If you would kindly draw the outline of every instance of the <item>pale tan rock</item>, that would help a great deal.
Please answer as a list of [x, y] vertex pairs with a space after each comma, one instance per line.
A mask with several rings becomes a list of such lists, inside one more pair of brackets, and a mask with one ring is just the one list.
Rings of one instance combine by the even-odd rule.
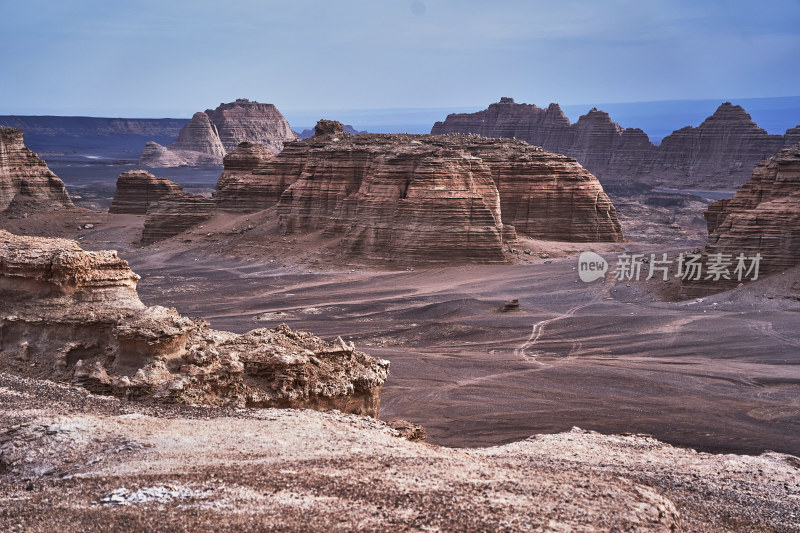
[[302, 407], [339, 410], [375, 416], [379, 414], [380, 390], [388, 374], [389, 364], [357, 351], [352, 345], [324, 341], [308, 333], [291, 331], [285, 324], [273, 330], [261, 329], [242, 335], [211, 330], [202, 320], [182, 317], [173, 309], [143, 306], [136, 292], [138, 277], [113, 251], [84, 252], [75, 241], [16, 236], [0, 229], [0, 369], [28, 376], [71, 382], [99, 393], [168, 402], [261, 407]]
[[239, 99], [232, 103], [222, 104], [215, 109], [196, 113], [191, 120], [181, 131], [177, 140], [166, 148], [154, 142], [148, 142], [140, 159], [140, 165], [148, 167], [169, 167], [184, 166], [221, 167], [226, 154], [235, 150], [240, 143], [247, 142], [265, 145], [274, 153], [280, 152], [284, 142], [296, 140], [297, 136], [291, 129], [288, 123], [274, 105], [254, 102], [244, 99]]

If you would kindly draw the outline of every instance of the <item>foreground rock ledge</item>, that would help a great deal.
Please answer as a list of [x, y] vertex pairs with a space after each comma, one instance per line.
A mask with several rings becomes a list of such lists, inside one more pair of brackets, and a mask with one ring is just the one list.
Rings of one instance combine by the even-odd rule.
[[69, 382], [99, 393], [128, 398], [192, 404], [246, 407], [303, 407], [379, 416], [380, 391], [388, 374], [389, 362], [375, 359], [339, 339], [330, 343], [304, 332], [296, 332], [284, 325], [274, 329], [257, 329], [242, 335], [210, 329], [203, 320], [181, 317], [176, 310], [158, 306], [146, 307], [139, 299], [135, 289], [139, 278], [114, 251], [86, 252], [71, 240], [17, 236], [0, 230], [0, 369], [23, 375]]
[[206, 409], [119, 401], [48, 381], [0, 375], [0, 531], [108, 531], [111, 523], [127, 531], [458, 531], [519, 531], [796, 532], [800, 508], [797, 457], [772, 453], [759, 456], [713, 455], [672, 447], [645, 436], [602, 435], [579, 430], [483, 449], [453, 449], [402, 440], [385, 423], [365, 417], [307, 410]]

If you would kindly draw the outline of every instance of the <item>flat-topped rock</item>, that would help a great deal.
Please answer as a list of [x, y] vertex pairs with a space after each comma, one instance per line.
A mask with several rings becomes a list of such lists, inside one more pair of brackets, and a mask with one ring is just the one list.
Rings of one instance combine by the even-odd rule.
[[240, 143], [247, 142], [262, 144], [275, 154], [283, 148], [283, 142], [296, 140], [297, 136], [290, 128], [288, 123], [274, 105], [254, 102], [244, 99], [239, 99], [232, 103], [222, 104], [213, 110], [195, 113], [191, 121], [181, 129], [178, 139], [170, 145], [165, 147], [153, 142], [148, 142], [140, 159], [140, 165], [148, 167], [166, 167], [185, 166], [218, 167], [223, 166], [223, 159], [226, 154], [235, 150]]
[[148, 245], [175, 236], [196, 226], [212, 217], [215, 213], [217, 205], [215, 199], [202, 196], [182, 193], [163, 197], [149, 206], [145, 219], [140, 244]]
[[144, 170], [132, 170], [123, 173], [118, 177], [114, 197], [108, 212], [114, 214], [146, 214], [149, 206], [166, 196], [183, 193], [182, 186], [170, 180], [156, 177], [152, 174]]
[[[361, 135], [338, 139], [324, 135], [301, 142], [307, 149], [302, 155], [302, 171], [298, 179], [284, 192], [278, 205], [281, 229], [286, 234], [322, 231], [326, 235], [343, 237], [341, 248], [347, 254], [380, 261], [427, 262], [504, 262], [503, 243], [504, 229], [500, 214], [499, 196], [489, 168], [479, 159], [463, 151], [422, 143], [413, 136]], [[285, 151], [275, 158], [280, 160], [294, 153]]]
[[62, 207], [73, 207], [72, 202], [63, 183], [34, 152], [25, 147], [23, 140], [23, 132], [14, 128], [0, 126], [0, 214], [17, 210], [44, 210]]
[[333, 409], [378, 417], [381, 388], [388, 374], [389, 362], [374, 359], [339, 339], [329, 343], [308, 333], [293, 331], [284, 325], [274, 329], [257, 329], [242, 335], [212, 330], [203, 321], [182, 317], [173, 309], [143, 306], [135, 290], [139, 277], [113, 251], [85, 252], [74, 241], [17, 236], [0, 230], [0, 370], [29, 376], [73, 383], [98, 393], [155, 401], [243, 407], [283, 407]]

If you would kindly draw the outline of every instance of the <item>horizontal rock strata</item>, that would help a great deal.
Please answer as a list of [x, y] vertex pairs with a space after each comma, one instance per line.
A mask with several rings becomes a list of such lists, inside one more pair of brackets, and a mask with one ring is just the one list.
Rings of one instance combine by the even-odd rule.
[[740, 106], [724, 103], [698, 127], [686, 127], [664, 138], [660, 146], [654, 146], [642, 130], [631, 128], [624, 129], [610, 119], [607, 113], [594, 109], [572, 124], [557, 104], [551, 104], [546, 110], [533, 105], [515, 103], [512, 98], [502, 98], [500, 102], [492, 104], [485, 110], [474, 113], [451, 114], [442, 122], [437, 122], [432, 129], [432, 134], [472, 133], [484, 136], [521, 139], [550, 151], [573, 157], [603, 182], [636, 180], [655, 185], [703, 188], [736, 188], [746, 181], [756, 165], [782, 148], [797, 142], [795, 128], [788, 130], [785, 136], [771, 135], [757, 126]]
[[157, 178], [152, 174], [143, 170], [134, 170], [121, 173], [117, 181], [115, 192], [109, 212], [115, 214], [146, 214], [149, 206], [166, 196], [184, 193], [181, 185], [164, 178]]
[[392, 135], [371, 134], [352, 136], [326, 133], [305, 141], [289, 144], [274, 162], [296, 161], [294, 183], [285, 190], [278, 205], [281, 229], [288, 234], [322, 230], [327, 235], [344, 236], [344, 251], [356, 255], [387, 260], [439, 261], [501, 261], [502, 242], [515, 239], [515, 230], [537, 238], [573, 241], [620, 241], [622, 237], [615, 210], [598, 181], [573, 159], [550, 153], [521, 141], [464, 136]]
[[165, 147], [153, 142], [148, 142], [140, 159], [140, 165], [148, 167], [165, 167], [188, 166], [219, 167], [223, 165], [223, 159], [226, 153], [234, 151], [241, 142], [250, 142], [264, 145], [275, 154], [281, 151], [284, 142], [296, 140], [297, 136], [290, 128], [288, 123], [274, 105], [255, 102], [243, 99], [227, 104], [222, 104], [215, 109], [196, 113], [188, 124], [182, 128], [178, 138], [173, 144]]
[[254, 330], [243, 335], [211, 330], [203, 321], [182, 317], [173, 309], [143, 306], [136, 293], [137, 275], [112, 251], [84, 252], [75, 241], [18, 236], [0, 230], [0, 368], [28, 376], [67, 381], [98, 393], [176, 403], [264, 407], [302, 407], [329, 409], [378, 416], [381, 387], [388, 374], [388, 362], [376, 360], [343, 341], [326, 342], [310, 334], [292, 331], [287, 327]]
[[[302, 166], [296, 162], [296, 157], [276, 159], [274, 154], [266, 146], [246, 142], [240, 144], [236, 150], [226, 155], [224, 159], [224, 169], [217, 183], [215, 197], [220, 209], [241, 213], [259, 211], [276, 204], [284, 190], [299, 177]], [[289, 145], [284, 149], [290, 152], [297, 151], [293, 146]]]
[[0, 126], [0, 213], [26, 209], [51, 209], [55, 207], [73, 207], [72, 202], [63, 183], [34, 152], [25, 147], [23, 140], [23, 132], [17, 129]]
[[424, 261], [503, 261], [503, 227], [500, 217], [499, 198], [489, 170], [479, 159], [462, 152], [422, 145], [358, 144], [348, 146], [333, 143], [311, 152], [302, 177], [283, 194], [279, 207], [281, 227], [286, 234], [322, 230], [326, 235], [344, 235], [343, 247], [347, 253], [381, 260]]
[[705, 214], [708, 225], [709, 237], [705, 253], [754, 256], [758, 253], [762, 256], [759, 272], [766, 273], [783, 271], [800, 263], [800, 143], [779, 152], [771, 158], [761, 163], [753, 172], [750, 181], [741, 187], [732, 198], [718, 201], [711, 204]]
[[179, 234], [192, 228], [212, 217], [216, 209], [216, 203], [214, 199], [200, 196], [185, 194], [174, 194], [163, 198], [149, 206], [142, 231], [141, 244], [148, 245]]

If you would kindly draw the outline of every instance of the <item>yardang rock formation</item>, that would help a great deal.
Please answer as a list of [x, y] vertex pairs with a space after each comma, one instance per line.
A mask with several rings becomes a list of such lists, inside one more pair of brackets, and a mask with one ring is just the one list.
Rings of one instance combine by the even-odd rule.
[[222, 166], [225, 154], [234, 150], [242, 142], [251, 142], [265, 145], [274, 153], [280, 152], [284, 142], [296, 140], [297, 136], [290, 128], [287, 121], [274, 105], [254, 102], [244, 99], [239, 99], [234, 102], [220, 105], [216, 109], [195, 113], [192, 119], [181, 131], [177, 140], [166, 148], [154, 142], [148, 142], [140, 159], [140, 165], [148, 167], [202, 166], [209, 167]]
[[23, 132], [13, 128], [0, 126], [0, 214], [27, 209], [45, 209], [74, 206], [63, 183], [34, 152], [26, 148], [23, 142]]
[[103, 394], [178, 403], [262, 407], [303, 407], [338, 410], [378, 416], [381, 388], [387, 376], [389, 364], [362, 353], [340, 339], [333, 343], [281, 326], [273, 330], [259, 329], [242, 335], [212, 330], [202, 321], [181, 317], [174, 309], [144, 306], [135, 291], [139, 277], [112, 251], [84, 252], [75, 241], [19, 236], [0, 230], [0, 369], [28, 376], [69, 382]]
[[762, 257], [759, 269], [760, 273], [779, 272], [800, 264], [800, 143], [782, 150], [769, 159], [764, 161], [753, 171], [751, 179], [737, 191], [733, 198], [720, 200], [710, 204], [705, 214], [708, 225], [709, 235], [706, 254], [726, 254], [734, 258], [740, 254], [751, 257], [759, 253]]
[[572, 124], [557, 104], [551, 104], [546, 110], [533, 105], [515, 103], [512, 98], [501, 98], [500, 102], [492, 104], [485, 110], [474, 113], [451, 114], [442, 122], [437, 122], [432, 129], [431, 134], [473, 133], [488, 137], [518, 138], [550, 151], [574, 157], [589, 171], [604, 182], [639, 181], [654, 185], [689, 188], [733, 188], [745, 182], [756, 165], [782, 148], [796, 142], [796, 128], [787, 131], [785, 136], [771, 135], [759, 127], [740, 106], [724, 103], [698, 127], [685, 127], [664, 138], [659, 146], [654, 146], [642, 130], [633, 128], [625, 129], [613, 122], [607, 113], [594, 109]]
[[143, 170], [133, 170], [121, 173], [116, 183], [115, 194], [108, 212], [114, 214], [146, 214], [149, 206], [166, 196], [184, 193], [182, 186], [170, 180], [156, 177], [152, 174]]

